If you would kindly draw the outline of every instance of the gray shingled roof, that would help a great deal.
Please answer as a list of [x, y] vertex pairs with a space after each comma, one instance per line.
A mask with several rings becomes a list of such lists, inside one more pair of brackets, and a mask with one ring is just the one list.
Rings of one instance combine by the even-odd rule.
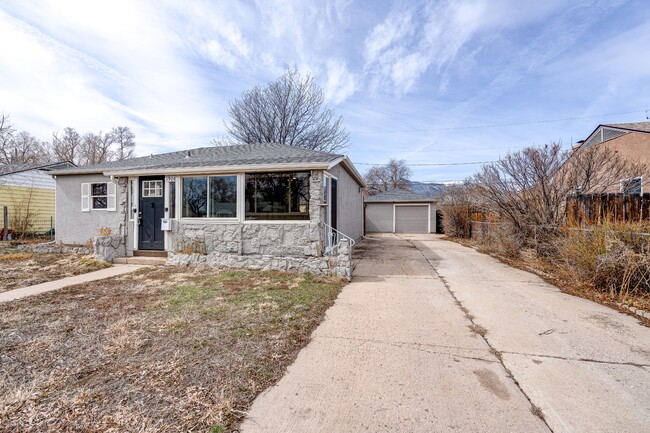
[[650, 132], [650, 122], [635, 122], [633, 123], [607, 124], [603, 124], [602, 126], [617, 128], [636, 131], [646, 132]]
[[329, 163], [343, 157], [340, 155], [271, 143], [262, 143], [219, 147], [215, 146], [199, 148], [116, 161], [58, 171], [53, 174], [60, 175], [91, 173], [99, 173], [115, 171], [129, 171], [201, 167], [219, 167], [257, 165], [323, 163]]
[[0, 176], [2, 176], [37, 169], [47, 171], [51, 171], [68, 167], [74, 167], [74, 164], [67, 162], [55, 162], [57, 163], [37, 164], [8, 164], [0, 165]]
[[434, 199], [414, 192], [400, 189], [390, 189], [390, 190], [368, 197], [364, 200], [367, 202], [383, 202], [424, 201], [434, 201]]

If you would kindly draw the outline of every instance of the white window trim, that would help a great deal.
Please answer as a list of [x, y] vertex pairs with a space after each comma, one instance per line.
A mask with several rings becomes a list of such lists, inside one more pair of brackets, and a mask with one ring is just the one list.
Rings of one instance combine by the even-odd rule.
[[430, 235], [431, 231], [431, 203], [399, 203], [401, 204], [393, 203], [393, 233], [396, 233], [396, 207], [421, 206], [427, 206], [428, 209], [427, 231]]
[[134, 241], [133, 250], [139, 250], [139, 227], [138, 223], [139, 207], [139, 187], [140, 181], [139, 177], [134, 177], [130, 179], [132, 179], [134, 183], [134, 192], [133, 197], [134, 203], [132, 203], [129, 212], [133, 212], [132, 216], [133, 220], [133, 239]]
[[642, 195], [643, 193], [643, 176], [636, 176], [632, 177], [623, 179], [620, 180], [620, 192], [622, 193], [626, 192], [624, 190], [624, 182], [628, 182], [632, 181], [639, 180], [640, 186], [640, 193], [638, 194]]
[[[143, 187], [142, 196], [149, 198], [157, 198], [164, 197], [164, 188], [165, 180], [142, 180]], [[150, 192], [153, 191], [157, 195], [145, 195], [146, 191]], [[160, 182], [160, 189], [155, 185], [152, 189], [151, 185], [152, 183], [156, 185]], [[143, 184], [147, 183], [146, 188]], [[160, 190], [160, 194], [157, 193], [158, 190]]]
[[128, 179], [128, 210], [127, 208], [128, 214], [128, 221], [131, 222], [135, 221], [135, 215], [137, 214], [137, 210], [134, 214], [133, 209], [138, 207], [136, 198], [137, 196], [137, 186], [138, 178], [130, 177]]
[[[192, 223], [206, 222], [213, 223], [228, 223], [241, 222], [243, 206], [240, 206], [241, 199], [244, 199], [243, 195], [242, 180], [244, 177], [244, 173], [233, 173], [223, 174], [209, 174], [185, 176], [176, 176], [177, 186], [177, 203], [180, 203], [180, 207], [177, 206], [178, 220], [183, 222]], [[228, 177], [233, 175], [237, 178], [236, 182], [237, 190], [236, 206], [237, 212], [237, 217], [184, 217], [183, 214], [182, 204], [183, 194], [183, 179], [188, 178], [195, 178], [224, 177]], [[208, 205], [209, 203], [209, 180], [207, 180], [208, 184], [207, 193], [208, 191]], [[206, 211], [209, 215], [209, 210], [206, 204]], [[242, 195], [240, 198], [240, 191]]]
[[[245, 192], [242, 187], [242, 206], [244, 213], [242, 213], [240, 222], [247, 224], [270, 224], [277, 223], [288, 224], [286, 223], [295, 224], [301, 224], [310, 223], [311, 219], [311, 213], [309, 213], [309, 218], [302, 220], [292, 220], [270, 219], [246, 220], [245, 213]], [[309, 174], [310, 202], [311, 200], [311, 170], [301, 170], [280, 171], [270, 171], [267, 173], [288, 173], [305, 172]], [[267, 172], [244, 172], [246, 173], [241, 173], [243, 182], [245, 189], [245, 174], [264, 174]], [[331, 177], [336, 178], [325, 171], [323, 171], [325, 176], [329, 175]], [[308, 204], [310, 206], [309, 201]]]
[[[104, 181], [100, 182], [86, 182], [81, 184], [81, 212], [100, 211], [104, 211], [113, 212], [117, 210], [117, 187], [116, 183], [109, 181]], [[106, 184], [107, 195], [92, 195], [92, 184]], [[107, 204], [106, 208], [95, 208], [93, 204], [93, 198], [97, 198], [99, 197], [106, 197]], [[112, 205], [110, 204], [112, 199]]]
[[[168, 185], [167, 177], [174, 177], [176, 186], [176, 218], [170, 216], [166, 216], [186, 224], [231, 224], [235, 223], [250, 224], [294, 224], [303, 225], [310, 224], [311, 219], [301, 220], [246, 220], [245, 213], [245, 178], [246, 172], [239, 172], [235, 173], [224, 173], [212, 174], [206, 173], [187, 175], [168, 175], [165, 179], [165, 185]], [[224, 176], [236, 176], [237, 180], [237, 217], [182, 217], [183, 189], [183, 178], [223, 177]], [[134, 196], [136, 210], [138, 207], [140, 188], [139, 178], [133, 177], [136, 186]], [[134, 223], [134, 248], [137, 248], [137, 231], [136, 218], [132, 216]], [[164, 188], [165, 207], [169, 209], [169, 188]], [[324, 171], [326, 176], [336, 179], [336, 177]], [[134, 206], [131, 206], [130, 210], [131, 212]], [[137, 209], [134, 215], [137, 215]]]

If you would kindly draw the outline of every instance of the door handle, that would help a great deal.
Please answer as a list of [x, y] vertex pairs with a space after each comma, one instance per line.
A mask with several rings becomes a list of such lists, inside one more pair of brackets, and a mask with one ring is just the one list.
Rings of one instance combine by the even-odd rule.
[[141, 225], [142, 221], [142, 212], [138, 212], [138, 219], [137, 224], [140, 225]]

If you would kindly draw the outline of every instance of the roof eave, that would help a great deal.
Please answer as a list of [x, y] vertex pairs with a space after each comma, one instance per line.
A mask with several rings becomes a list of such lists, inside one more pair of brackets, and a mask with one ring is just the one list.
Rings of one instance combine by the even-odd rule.
[[175, 175], [188, 175], [206, 173], [228, 173], [251, 172], [279, 171], [300, 170], [316, 170], [320, 169], [324, 170], [328, 168], [328, 162], [320, 162], [318, 163], [300, 163], [278, 164], [241, 165], [221, 166], [180, 167], [146, 169], [135, 169], [127, 170], [123, 169], [101, 171], [104, 175], [118, 177], [148, 175], [166, 174]]
[[366, 188], [366, 184], [363, 178], [356, 168], [347, 156], [340, 156], [342, 157], [333, 160], [326, 169], [330, 169], [339, 164], [343, 164], [346, 169], [359, 185], [362, 188]]
[[393, 199], [391, 200], [366, 200], [365, 203], [435, 203], [439, 201], [439, 200], [435, 198], [431, 198], [429, 199], [405, 200], [397, 200]]

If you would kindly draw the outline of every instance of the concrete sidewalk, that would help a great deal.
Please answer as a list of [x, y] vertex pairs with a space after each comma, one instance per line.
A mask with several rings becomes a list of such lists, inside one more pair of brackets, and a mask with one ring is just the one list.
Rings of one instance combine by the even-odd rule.
[[531, 412], [531, 405], [482, 338], [469, 329], [471, 324], [422, 254], [409, 243], [392, 236], [373, 241], [363, 241], [356, 249], [358, 262], [353, 282], [345, 287], [323, 322], [312, 335], [312, 341], [303, 349], [280, 382], [263, 393], [255, 401], [242, 427], [242, 432], [380, 432], [549, 432], [546, 424]]
[[100, 280], [131, 272], [146, 266], [140, 265], [113, 265], [112, 267], [74, 276], [26, 287], [12, 290], [6, 292], [0, 293], [0, 303], [6, 302], [60, 289], [66, 287], [78, 284]]

